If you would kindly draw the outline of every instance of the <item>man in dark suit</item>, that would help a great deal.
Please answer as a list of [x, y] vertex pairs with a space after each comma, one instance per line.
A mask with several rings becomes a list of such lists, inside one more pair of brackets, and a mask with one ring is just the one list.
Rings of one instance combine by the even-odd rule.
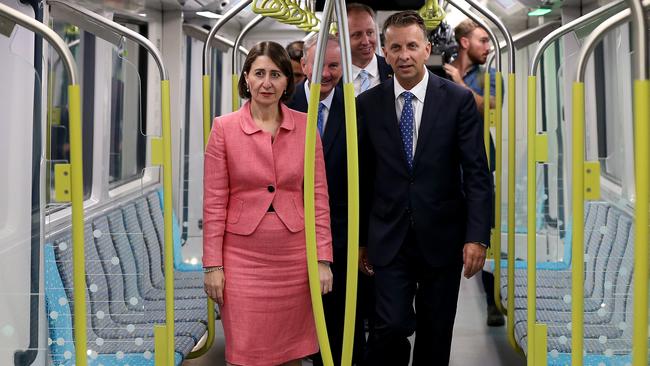
[[346, 6], [348, 18], [352, 64], [352, 77], [356, 95], [365, 91], [392, 77], [393, 71], [384, 58], [376, 54], [377, 33], [376, 32], [375, 14], [371, 7], [364, 4], [356, 3], [348, 3]]
[[[319, 115], [317, 125], [322, 140], [325, 162], [329, 196], [334, 262], [330, 265], [334, 278], [332, 291], [323, 297], [323, 302], [328, 333], [334, 362], [337, 366], [341, 361], [345, 304], [347, 257], [347, 208], [347, 166], [344, 101], [342, 87], [338, 84], [342, 77], [341, 52], [337, 37], [329, 36], [325, 55], [320, 94]], [[317, 37], [313, 37], [305, 43], [305, 54], [301, 62], [307, 80], [297, 85], [293, 97], [286, 105], [290, 108], [304, 112], [308, 111], [309, 86], [313, 78], [313, 66]], [[356, 325], [355, 332], [353, 362], [358, 364], [362, 361], [365, 342], [362, 325]], [[319, 353], [312, 358], [315, 366], [323, 364]]]
[[368, 248], [360, 248], [360, 270], [375, 276], [377, 322], [369, 343], [368, 365], [408, 365], [410, 353], [409, 336], [416, 332], [413, 365], [448, 365], [462, 266], [468, 279], [482, 268], [489, 243], [492, 184], [484, 148], [482, 123], [471, 92], [451, 82], [435, 76], [426, 70], [425, 63], [430, 53], [431, 46], [427, 39], [424, 21], [415, 11], [405, 11], [390, 16], [384, 25], [385, 44], [384, 52], [395, 73], [394, 78], [360, 95], [357, 99], [360, 136], [360, 166], [361, 216], [360, 243]]

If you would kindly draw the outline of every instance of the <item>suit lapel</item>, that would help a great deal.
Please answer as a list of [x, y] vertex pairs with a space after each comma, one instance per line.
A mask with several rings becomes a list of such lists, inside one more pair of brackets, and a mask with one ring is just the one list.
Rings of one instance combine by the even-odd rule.
[[343, 101], [342, 88], [336, 87], [327, 120], [323, 137], [322, 136], [323, 150], [326, 157], [333, 144], [341, 127], [345, 120], [343, 108]]
[[378, 108], [381, 112], [378, 121], [384, 121], [384, 126], [388, 131], [391, 140], [399, 152], [405, 170], [408, 170], [408, 165], [403, 143], [399, 129], [399, 121], [396, 112], [394, 85], [393, 79], [389, 79], [387, 82], [380, 84], [380, 87], [384, 88], [383, 93], [384, 100]]
[[299, 84], [296, 87], [292, 98], [287, 105], [291, 108], [306, 113], [308, 108], [307, 97], [305, 93], [304, 85], [304, 81]]
[[429, 77], [420, 126], [418, 131], [418, 135], [415, 154], [413, 160], [413, 168], [414, 170], [425, 145], [429, 140], [429, 136], [435, 125], [436, 120], [435, 118], [438, 114], [440, 107], [444, 102], [442, 99], [444, 95], [440, 89], [444, 87], [444, 83], [441, 83], [430, 71], [427, 76]]

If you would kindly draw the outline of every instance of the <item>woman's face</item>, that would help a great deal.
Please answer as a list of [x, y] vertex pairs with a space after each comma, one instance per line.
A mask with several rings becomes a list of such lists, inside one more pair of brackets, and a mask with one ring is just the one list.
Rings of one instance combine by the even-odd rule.
[[278, 105], [280, 99], [286, 90], [288, 82], [288, 78], [281, 72], [279, 67], [267, 56], [262, 55], [256, 58], [252, 64], [249, 72], [244, 75], [250, 92], [252, 101], [262, 106]]

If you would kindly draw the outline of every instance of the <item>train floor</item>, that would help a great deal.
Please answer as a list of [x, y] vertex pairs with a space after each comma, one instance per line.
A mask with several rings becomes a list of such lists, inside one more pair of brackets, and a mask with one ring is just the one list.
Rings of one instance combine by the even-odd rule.
[[[455, 324], [450, 365], [455, 366], [479, 365], [484, 366], [498, 366], [502, 365], [517, 366], [526, 364], [525, 358], [517, 353], [508, 343], [505, 327], [487, 327], [486, 322], [486, 311], [485, 294], [482, 289], [480, 276], [475, 276], [469, 280], [462, 278], [457, 315]], [[223, 340], [223, 330], [219, 321], [217, 321], [217, 331], [215, 344], [208, 353], [198, 359], [185, 361], [181, 366], [225, 366], [224, 355], [224, 344], [218, 340]], [[303, 366], [310, 366], [311, 362], [303, 360]]]

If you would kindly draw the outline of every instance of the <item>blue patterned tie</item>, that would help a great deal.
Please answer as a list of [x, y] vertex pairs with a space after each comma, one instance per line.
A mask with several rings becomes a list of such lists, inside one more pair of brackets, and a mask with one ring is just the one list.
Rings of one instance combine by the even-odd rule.
[[414, 96], [411, 92], [406, 91], [401, 94], [404, 98], [404, 102], [399, 123], [400, 132], [402, 139], [408, 165], [410, 171], [412, 170], [413, 156], [413, 142], [414, 120], [414, 113], [411, 101]]
[[364, 69], [363, 68], [360, 72], [359, 76], [361, 80], [360, 88], [360, 92], [358, 93], [361, 93], [369, 89], [370, 85], [370, 76], [368, 72]]
[[321, 137], [323, 136], [324, 130], [324, 119], [323, 110], [325, 109], [325, 105], [323, 103], [319, 103], [318, 113], [317, 120], [317, 128]]

